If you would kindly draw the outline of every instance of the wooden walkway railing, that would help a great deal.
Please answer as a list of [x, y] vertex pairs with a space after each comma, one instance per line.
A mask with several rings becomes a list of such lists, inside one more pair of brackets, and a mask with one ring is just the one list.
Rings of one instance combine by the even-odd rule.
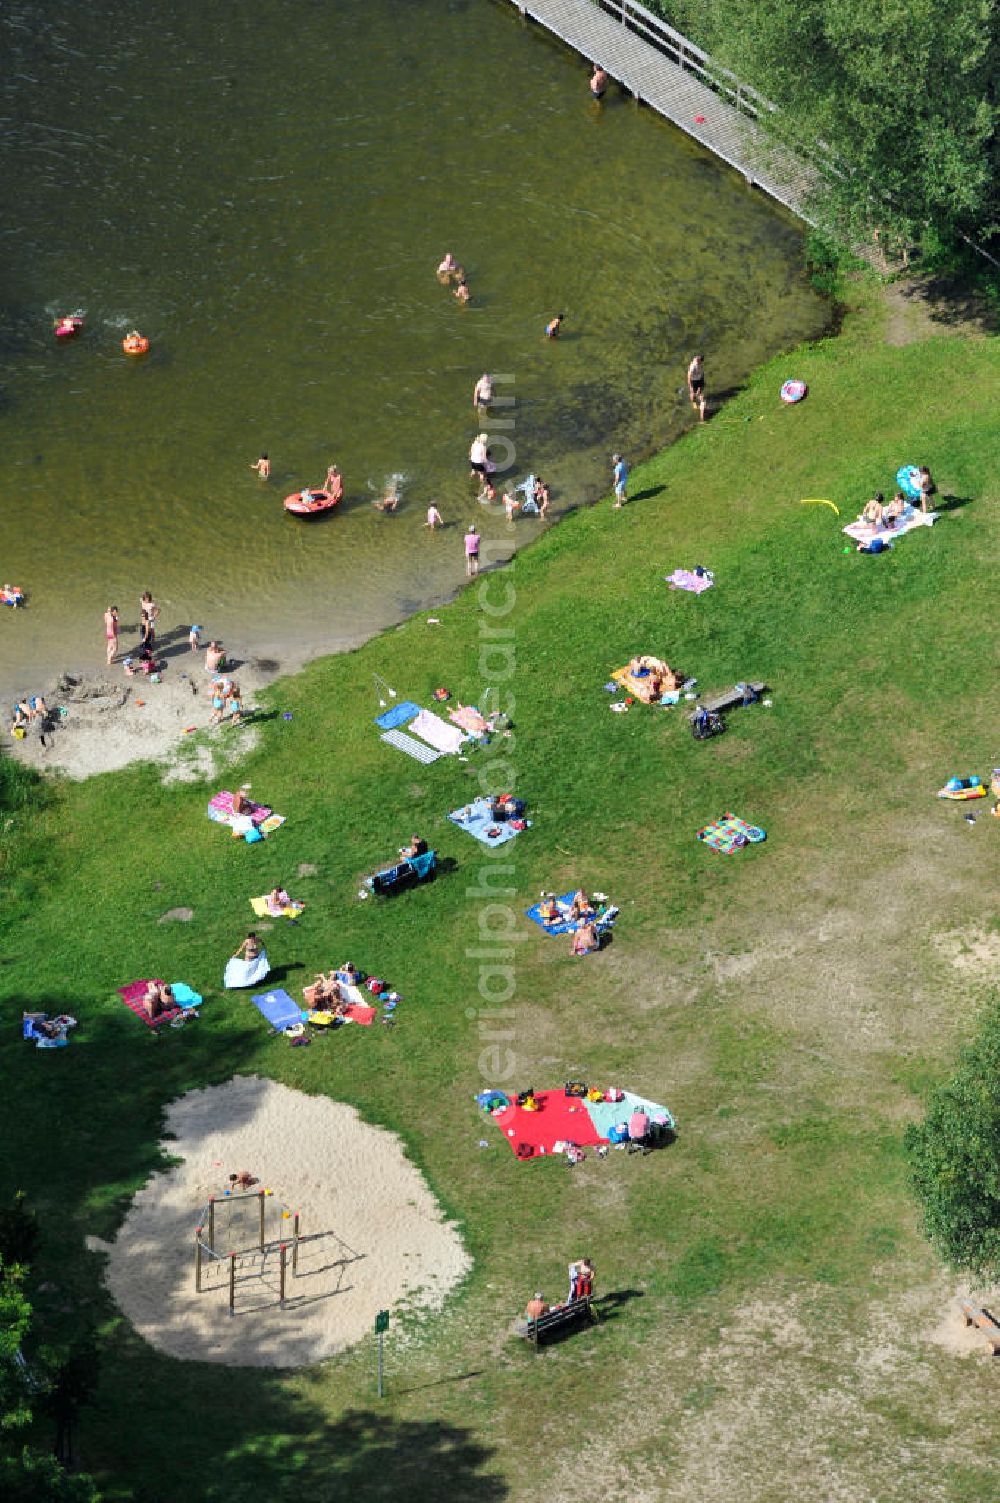
[[521, 14], [532, 18], [590, 61], [599, 64], [639, 101], [647, 104], [738, 171], [746, 179], [811, 224], [807, 200], [820, 181], [817, 169], [769, 139], [761, 123], [778, 108], [635, 0], [511, 0]]

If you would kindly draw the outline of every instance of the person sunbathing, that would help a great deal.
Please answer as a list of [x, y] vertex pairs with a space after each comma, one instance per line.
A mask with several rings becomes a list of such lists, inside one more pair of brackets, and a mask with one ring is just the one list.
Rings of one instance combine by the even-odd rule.
[[571, 921], [576, 921], [593, 916], [595, 910], [586, 892], [581, 888], [574, 893], [571, 903], [569, 916]]
[[858, 520], [867, 523], [875, 528], [882, 525], [884, 513], [884, 495], [879, 492], [865, 504]]
[[571, 955], [582, 955], [599, 950], [600, 942], [596, 926], [592, 920], [587, 920], [575, 931], [571, 948]]
[[563, 915], [553, 894], [544, 896], [539, 905], [539, 915], [544, 925], [549, 926], [561, 922]]
[[281, 916], [291, 905], [291, 900], [288, 894], [283, 888], [275, 887], [266, 897], [268, 912], [273, 916]]
[[339, 969], [340, 976], [344, 978], [347, 984], [358, 985], [361, 980], [361, 974], [357, 967], [350, 961], [342, 965]]
[[400, 849], [400, 856], [406, 859], [421, 856], [427, 853], [428, 849], [426, 840], [415, 833], [411, 838], [409, 845]]
[[232, 811], [234, 816], [249, 816], [255, 807], [242, 790], [238, 790], [233, 796], [232, 805]]
[[172, 987], [151, 982], [141, 1002], [144, 1011], [151, 1020], [155, 1020], [166, 1012], [176, 1008], [177, 1004]]
[[901, 491], [897, 491], [892, 501], [886, 505], [883, 511], [883, 523], [887, 526], [894, 526], [896, 521], [901, 517], [908, 504], [906, 498]]

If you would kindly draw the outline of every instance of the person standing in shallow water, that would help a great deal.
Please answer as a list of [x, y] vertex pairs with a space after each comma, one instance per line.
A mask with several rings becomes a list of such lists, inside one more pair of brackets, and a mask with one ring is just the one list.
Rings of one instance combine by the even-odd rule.
[[608, 75], [604, 69], [595, 63], [589, 85], [592, 96], [597, 102], [603, 98], [607, 88], [608, 80]]
[[269, 458], [267, 453], [262, 453], [258, 461], [250, 465], [250, 469], [256, 472], [261, 480], [269, 480], [271, 469]]
[[478, 576], [479, 558], [480, 536], [474, 526], [470, 525], [465, 536], [466, 571], [470, 578]]
[[697, 353], [690, 361], [687, 374], [689, 398], [692, 407], [699, 412], [700, 421], [705, 421], [706, 413], [706, 405], [704, 363], [704, 356]]
[[564, 313], [560, 313], [547, 324], [545, 330], [545, 337], [549, 339], [557, 339], [560, 333], [561, 327], [565, 317]]
[[107, 664], [112, 666], [118, 651], [118, 638], [119, 626], [117, 606], [111, 605], [105, 610], [104, 619], [106, 639]]
[[491, 405], [494, 396], [492, 378], [489, 373], [483, 373], [474, 387], [473, 401], [474, 408], [485, 409]]

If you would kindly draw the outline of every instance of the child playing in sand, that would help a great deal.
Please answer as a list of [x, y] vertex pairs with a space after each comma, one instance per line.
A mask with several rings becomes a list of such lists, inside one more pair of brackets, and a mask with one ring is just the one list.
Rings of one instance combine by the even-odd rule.
[[191, 652], [198, 652], [200, 649], [200, 639], [201, 627], [197, 624], [192, 624], [189, 633], [189, 643]]

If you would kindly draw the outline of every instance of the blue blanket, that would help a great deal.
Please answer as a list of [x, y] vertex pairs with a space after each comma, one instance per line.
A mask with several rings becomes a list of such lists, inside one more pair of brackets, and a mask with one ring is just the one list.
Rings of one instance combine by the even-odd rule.
[[448, 815], [449, 819], [475, 838], [490, 847], [498, 846], [514, 838], [520, 831], [511, 827], [510, 821], [497, 822], [493, 819], [491, 811], [492, 801], [484, 796], [475, 800], [473, 804], [453, 811]]
[[527, 917], [540, 926], [546, 933], [556, 935], [568, 934], [575, 931], [578, 925], [578, 921], [569, 919], [568, 915], [574, 893], [571, 891], [556, 899], [562, 916], [559, 922], [549, 923], [544, 922], [541, 915], [541, 902], [526, 910]]
[[387, 710], [376, 718], [375, 724], [384, 730], [394, 729], [412, 720], [420, 711], [420, 706], [410, 701], [403, 701]]
[[265, 994], [253, 995], [252, 1002], [276, 1031], [282, 1031], [290, 1025], [299, 1023], [301, 1019], [301, 1009], [284, 989], [276, 989]]
[[639, 1110], [645, 1111], [655, 1123], [658, 1119], [672, 1130], [675, 1126], [674, 1118], [667, 1108], [626, 1090], [623, 1100], [617, 1103], [603, 1102], [592, 1103], [586, 1100], [585, 1105], [595, 1130], [603, 1138], [607, 1138], [610, 1128], [621, 1123], [627, 1124], [633, 1112]]

